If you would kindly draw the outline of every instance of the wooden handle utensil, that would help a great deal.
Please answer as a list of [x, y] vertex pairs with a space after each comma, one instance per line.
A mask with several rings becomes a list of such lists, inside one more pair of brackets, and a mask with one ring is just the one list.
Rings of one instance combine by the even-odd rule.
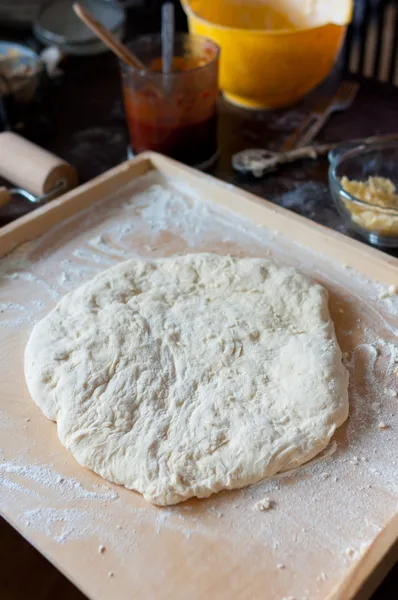
[[134, 54], [123, 44], [103, 25], [85, 8], [78, 3], [74, 3], [73, 8], [75, 13], [92, 31], [119, 59], [134, 68], [140, 70], [146, 70], [145, 65], [140, 61], [138, 57]]

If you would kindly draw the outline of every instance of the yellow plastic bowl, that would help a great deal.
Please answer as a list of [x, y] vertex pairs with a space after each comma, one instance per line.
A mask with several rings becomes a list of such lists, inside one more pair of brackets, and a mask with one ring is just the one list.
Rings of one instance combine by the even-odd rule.
[[[287, 17], [275, 12], [270, 12], [270, 3], [261, 5], [259, 0], [245, 2], [209, 0], [181, 0], [188, 18], [189, 32], [211, 38], [221, 46], [220, 71], [220, 87], [227, 99], [236, 104], [250, 108], [274, 108], [294, 104], [320, 83], [332, 70], [345, 36], [346, 24], [329, 23], [312, 27], [294, 27]], [[268, 23], [269, 28], [250, 28], [255, 24]], [[243, 22], [243, 27], [232, 26], [238, 22]], [[263, 11], [263, 17], [260, 21], [259, 11]], [[346, 0], [346, 4], [351, 4], [351, 0]]]

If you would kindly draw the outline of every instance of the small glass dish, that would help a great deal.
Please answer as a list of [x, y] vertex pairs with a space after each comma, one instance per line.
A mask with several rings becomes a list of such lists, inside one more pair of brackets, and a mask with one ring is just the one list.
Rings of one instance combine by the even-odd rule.
[[[348, 185], [358, 182], [365, 183], [371, 178], [384, 178], [396, 187], [394, 195], [398, 195], [398, 141], [377, 143], [365, 144], [342, 144], [329, 153], [329, 185], [332, 197], [339, 212], [351, 229], [374, 245], [384, 247], [398, 247], [398, 201], [391, 207], [383, 206], [371, 201], [367, 197], [366, 201], [354, 195], [345, 189]], [[371, 192], [367, 192], [368, 197]]]

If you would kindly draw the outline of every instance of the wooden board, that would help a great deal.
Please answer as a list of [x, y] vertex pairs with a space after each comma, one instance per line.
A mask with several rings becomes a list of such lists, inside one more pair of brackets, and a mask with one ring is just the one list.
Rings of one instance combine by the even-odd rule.
[[[124, 164], [1, 230], [0, 238], [0, 369], [3, 376], [0, 382], [0, 504], [5, 517], [92, 599], [242, 599], [346, 600], [355, 597], [370, 573], [376, 582], [386, 565], [382, 559], [398, 537], [397, 488], [398, 427], [396, 386], [398, 299], [387, 286], [398, 284], [398, 261], [262, 200], [156, 154], [147, 154]], [[307, 466], [243, 490], [219, 494], [207, 500], [193, 500], [169, 509], [154, 508], [133, 492], [108, 484], [86, 469], [80, 467], [58, 442], [55, 425], [45, 418], [30, 399], [23, 377], [23, 350], [33, 323], [44, 316], [61, 296], [110, 265], [133, 256], [156, 257], [199, 250], [246, 256], [269, 256], [277, 262], [294, 265], [326, 286], [330, 293], [330, 308], [351, 377], [349, 421], [339, 430], [327, 451]], [[256, 511], [256, 502], [265, 497], [273, 499], [274, 509], [266, 512]], [[360, 597], [369, 596], [373, 586], [369, 584]]]

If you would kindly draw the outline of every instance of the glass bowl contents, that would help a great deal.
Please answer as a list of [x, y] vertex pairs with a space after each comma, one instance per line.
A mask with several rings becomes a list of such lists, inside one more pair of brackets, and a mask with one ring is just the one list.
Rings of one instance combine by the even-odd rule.
[[142, 72], [122, 63], [122, 75], [124, 102], [132, 150], [137, 153], [147, 150], [156, 151], [191, 165], [202, 166], [216, 157], [217, 147], [217, 119], [216, 104], [218, 93], [218, 71], [219, 49], [215, 43], [202, 36], [177, 35], [174, 44], [174, 55], [171, 74], [162, 73], [162, 64], [161, 39], [159, 35], [150, 35], [139, 38], [129, 45], [132, 50], [149, 70]]
[[329, 182], [331, 193], [338, 210], [350, 227], [373, 244], [388, 247], [398, 247], [398, 142], [387, 142], [368, 145], [362, 145], [352, 148], [341, 146], [332, 151], [329, 156], [330, 163], [329, 176]]

